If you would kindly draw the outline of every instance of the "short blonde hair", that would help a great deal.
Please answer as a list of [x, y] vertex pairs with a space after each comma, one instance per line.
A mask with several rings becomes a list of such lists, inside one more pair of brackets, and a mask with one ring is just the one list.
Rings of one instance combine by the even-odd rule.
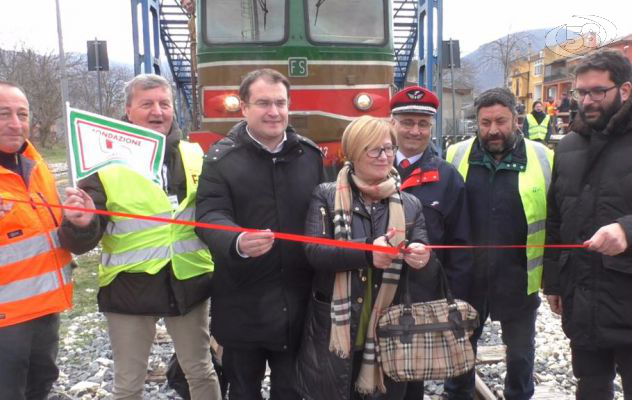
[[342, 146], [342, 152], [345, 159], [354, 163], [358, 160], [365, 150], [374, 146], [380, 145], [384, 138], [388, 135], [395, 146], [396, 142], [396, 134], [393, 125], [385, 120], [365, 115], [353, 121], [346, 127], [341, 140]]

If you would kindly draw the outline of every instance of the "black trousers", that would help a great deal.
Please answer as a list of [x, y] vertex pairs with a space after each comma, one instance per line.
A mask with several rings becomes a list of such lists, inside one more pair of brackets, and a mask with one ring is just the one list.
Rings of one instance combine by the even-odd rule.
[[614, 396], [614, 386], [613, 381], [617, 372], [621, 375], [624, 397], [627, 400], [632, 399], [632, 347], [589, 349], [577, 347], [571, 345], [573, 373], [577, 379], [576, 399], [581, 400], [611, 400]]
[[59, 337], [59, 314], [51, 314], [43, 317], [14, 325], [0, 328], [0, 400], [45, 400], [60, 372], [55, 363], [58, 351]]
[[224, 374], [229, 384], [229, 400], [262, 400], [261, 383], [264, 378], [266, 369], [266, 362], [268, 363], [271, 371], [270, 381], [271, 385], [270, 400], [301, 400], [300, 396], [296, 390], [295, 360], [297, 354], [287, 351], [272, 351], [261, 348], [253, 349], [242, 349], [225, 347], [222, 356], [222, 363]]

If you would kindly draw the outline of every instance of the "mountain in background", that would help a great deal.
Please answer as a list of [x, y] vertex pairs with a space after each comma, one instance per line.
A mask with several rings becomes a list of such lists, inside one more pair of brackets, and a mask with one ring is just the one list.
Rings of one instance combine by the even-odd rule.
[[[462, 57], [463, 64], [468, 64], [472, 66], [471, 79], [475, 95], [490, 88], [503, 86], [502, 69], [501, 65], [496, 65], [484, 62], [485, 56], [493, 47], [493, 42], [488, 42], [473, 52], [467, 55]], [[537, 29], [520, 32], [518, 34], [530, 37], [532, 55], [544, 48], [546, 34], [554, 28], [546, 28], [544, 29]]]

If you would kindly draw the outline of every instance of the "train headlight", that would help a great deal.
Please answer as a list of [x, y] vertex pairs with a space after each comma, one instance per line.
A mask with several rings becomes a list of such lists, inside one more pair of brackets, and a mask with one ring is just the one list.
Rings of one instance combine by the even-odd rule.
[[224, 98], [223, 104], [226, 111], [231, 112], [236, 112], [240, 110], [240, 101], [238, 97], [234, 95], [229, 95]]
[[354, 104], [357, 109], [361, 111], [367, 111], [371, 108], [373, 104], [373, 100], [371, 96], [369, 94], [363, 93], [359, 93], [354, 99]]

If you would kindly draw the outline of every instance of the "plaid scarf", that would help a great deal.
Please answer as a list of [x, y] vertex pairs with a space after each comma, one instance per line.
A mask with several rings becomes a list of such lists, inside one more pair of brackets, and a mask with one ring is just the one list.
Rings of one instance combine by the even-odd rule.
[[[334, 239], [351, 241], [351, 216], [352, 192], [348, 179], [350, 175], [361, 193], [367, 194], [372, 198], [384, 199], [389, 197], [389, 217], [387, 229], [396, 228], [396, 233], [392, 242], [396, 246], [405, 239], [405, 219], [399, 187], [401, 182], [397, 172], [393, 167], [385, 181], [377, 185], [369, 185], [358, 178], [353, 172], [350, 163], [346, 163], [339, 173], [337, 179], [335, 198], [335, 207], [333, 223], [334, 227]], [[382, 274], [382, 282], [372, 310], [363, 351], [363, 358], [359, 375], [355, 385], [357, 391], [364, 394], [373, 393], [378, 389], [382, 392], [386, 391], [384, 384], [382, 368], [376, 356], [376, 330], [377, 322], [382, 310], [390, 305], [394, 298], [399, 280], [403, 260], [396, 259]], [[353, 271], [336, 272], [331, 307], [331, 318], [332, 322], [329, 349], [342, 358], [348, 358], [351, 351], [350, 324], [351, 312], [350, 284]]]

